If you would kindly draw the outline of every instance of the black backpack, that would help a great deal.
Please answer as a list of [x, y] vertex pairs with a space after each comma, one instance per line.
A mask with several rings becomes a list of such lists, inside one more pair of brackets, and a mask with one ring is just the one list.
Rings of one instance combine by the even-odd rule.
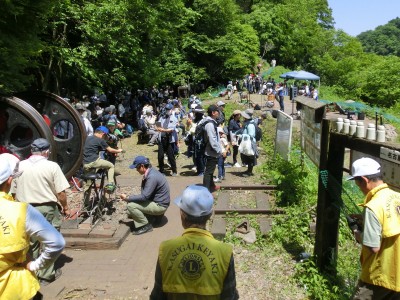
[[196, 150], [199, 151], [204, 151], [207, 141], [205, 126], [209, 123], [212, 122], [214, 125], [216, 133], [217, 133], [217, 127], [215, 123], [211, 120], [207, 120], [205, 121], [200, 121], [199, 123], [196, 127], [194, 137], [194, 145]]
[[262, 138], [262, 129], [257, 125], [255, 125], [255, 137], [256, 141], [260, 141]]
[[230, 131], [229, 133], [229, 128], [228, 126], [224, 126], [223, 129], [224, 133], [227, 137], [228, 142], [231, 142]]

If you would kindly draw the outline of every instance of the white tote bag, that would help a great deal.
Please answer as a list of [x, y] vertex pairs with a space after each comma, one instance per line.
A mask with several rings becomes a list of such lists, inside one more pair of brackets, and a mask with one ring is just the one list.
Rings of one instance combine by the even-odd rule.
[[241, 142], [239, 146], [239, 152], [247, 156], [252, 156], [254, 155], [254, 151], [252, 147], [251, 137], [247, 134], [244, 134], [243, 133]]

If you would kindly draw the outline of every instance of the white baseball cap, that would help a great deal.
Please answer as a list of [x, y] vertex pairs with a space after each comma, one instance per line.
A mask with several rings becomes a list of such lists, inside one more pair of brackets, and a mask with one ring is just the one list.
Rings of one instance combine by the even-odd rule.
[[213, 203], [214, 203], [212, 194], [208, 190], [208, 189], [202, 186], [194, 185], [189, 185], [183, 192], [181, 196], [177, 197], [174, 201], [175, 204], [186, 213], [189, 215], [197, 217], [209, 215], [212, 211], [213, 207]]
[[373, 159], [365, 157], [363, 157], [353, 162], [352, 167], [351, 177], [350, 177], [346, 180], [352, 180], [356, 177], [372, 175], [380, 173], [381, 166], [378, 162]]
[[19, 166], [20, 160], [16, 155], [8, 153], [2, 153], [4, 154], [0, 154], [0, 158], [4, 158], [9, 162], [12, 172], [13, 179], [14, 178], [16, 178], [20, 176], [23, 172], [24, 171], [19, 171]]
[[11, 166], [9, 162], [9, 158], [3, 155], [0, 155], [0, 184], [2, 184], [9, 179], [12, 175], [12, 170]]

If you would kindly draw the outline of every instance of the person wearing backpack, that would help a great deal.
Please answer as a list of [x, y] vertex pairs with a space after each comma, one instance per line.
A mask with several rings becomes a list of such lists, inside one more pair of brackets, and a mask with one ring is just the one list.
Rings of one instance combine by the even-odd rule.
[[217, 132], [217, 124], [216, 120], [219, 116], [219, 109], [217, 105], [210, 105], [207, 111], [208, 115], [203, 122], [207, 122], [204, 127], [205, 131], [205, 157], [206, 161], [204, 174], [203, 179], [203, 185], [211, 192], [218, 190], [213, 180], [213, 174], [216, 168], [218, 162], [218, 158], [222, 155], [222, 150], [220, 145], [219, 136]]
[[190, 129], [190, 133], [192, 137], [193, 143], [193, 156], [194, 168], [191, 170], [196, 171], [196, 176], [204, 176], [205, 162], [205, 156], [204, 152], [205, 150], [203, 146], [201, 145], [201, 141], [196, 140], [197, 135], [195, 133], [199, 134], [200, 126], [198, 130], [197, 127], [204, 119], [204, 115], [205, 111], [202, 107], [201, 105], [197, 105], [194, 110], [194, 119], [192, 120], [192, 124]]
[[250, 114], [246, 111], [242, 111], [241, 114], [244, 119], [243, 130], [242, 134], [246, 134], [250, 136], [251, 141], [254, 152], [254, 155], [246, 155], [242, 153], [241, 154], [241, 159], [243, 164], [248, 166], [246, 171], [242, 173], [242, 176], [245, 177], [253, 176], [253, 168], [255, 164], [256, 166], [257, 160], [257, 156], [256, 149], [257, 151], [256, 140], [256, 126], [255, 121]]

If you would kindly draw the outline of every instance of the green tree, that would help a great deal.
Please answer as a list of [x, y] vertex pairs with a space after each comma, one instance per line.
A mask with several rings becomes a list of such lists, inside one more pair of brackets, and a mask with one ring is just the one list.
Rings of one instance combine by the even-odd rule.
[[334, 32], [332, 40], [330, 44], [327, 44], [328, 48], [319, 55], [313, 56], [310, 60], [314, 69], [318, 70], [318, 74], [323, 78], [323, 82], [328, 85], [340, 85], [348, 86], [348, 74], [355, 70], [359, 69], [361, 61], [359, 59], [363, 53], [361, 43], [355, 38], [350, 36], [341, 30]]
[[195, 20], [186, 33], [182, 37], [182, 47], [189, 62], [202, 70], [207, 70], [207, 77], [214, 82], [241, 77], [245, 73], [251, 71], [257, 60], [259, 43], [256, 33], [252, 27], [242, 23], [237, 4], [232, 0], [196, 0], [185, 3], [197, 14]]
[[393, 107], [400, 98], [400, 76], [392, 76], [398, 73], [400, 68], [400, 58], [396, 56], [392, 56], [384, 57], [373, 54], [365, 54], [365, 59], [369, 64], [353, 72], [349, 75], [360, 80], [359, 87], [356, 91], [357, 92], [356, 99], [360, 99], [374, 106], [383, 107]]
[[[114, 90], [130, 86], [140, 86], [156, 82], [160, 79], [161, 67], [160, 57], [167, 45], [174, 44], [176, 28], [180, 28], [185, 21], [185, 9], [180, 1], [124, 1], [102, 0], [95, 3], [91, 1], [68, 3], [54, 14], [48, 30], [47, 41], [48, 46], [47, 52], [43, 57], [46, 73], [55, 65], [60, 66], [58, 70], [66, 69], [63, 77], [61, 72], [50, 71], [57, 76], [56, 82], [62, 80], [69, 83], [72, 88], [79, 89], [83, 87], [100, 87], [106, 90]], [[43, 81], [43, 88], [49, 87], [48, 83]], [[51, 60], [57, 60], [58, 64], [52, 64]]]
[[37, 64], [36, 58], [42, 49], [43, 45], [39, 35], [46, 22], [47, 15], [51, 10], [53, 6], [58, 4], [58, 1], [38, 0], [4, 1], [1, 2], [2, 13], [0, 27], [0, 93], [8, 93], [23, 89], [33, 78], [28, 69], [34, 69]]
[[314, 56], [321, 55], [326, 49], [330, 43], [331, 37], [329, 30], [333, 25], [333, 20], [326, 0], [310, 1], [312, 0], [293, 0], [271, 1], [258, 1], [254, 5], [248, 21], [256, 29], [260, 38], [261, 53], [264, 49], [268, 49], [268, 59], [275, 57], [279, 63], [291, 68], [303, 67], [304, 68], [308, 67], [310, 58]]
[[362, 33], [356, 37], [361, 41], [365, 51], [385, 56], [389, 55], [393, 55], [400, 56], [400, 18], [397, 18], [390, 21], [386, 24], [378, 27], [374, 30], [370, 30]]

